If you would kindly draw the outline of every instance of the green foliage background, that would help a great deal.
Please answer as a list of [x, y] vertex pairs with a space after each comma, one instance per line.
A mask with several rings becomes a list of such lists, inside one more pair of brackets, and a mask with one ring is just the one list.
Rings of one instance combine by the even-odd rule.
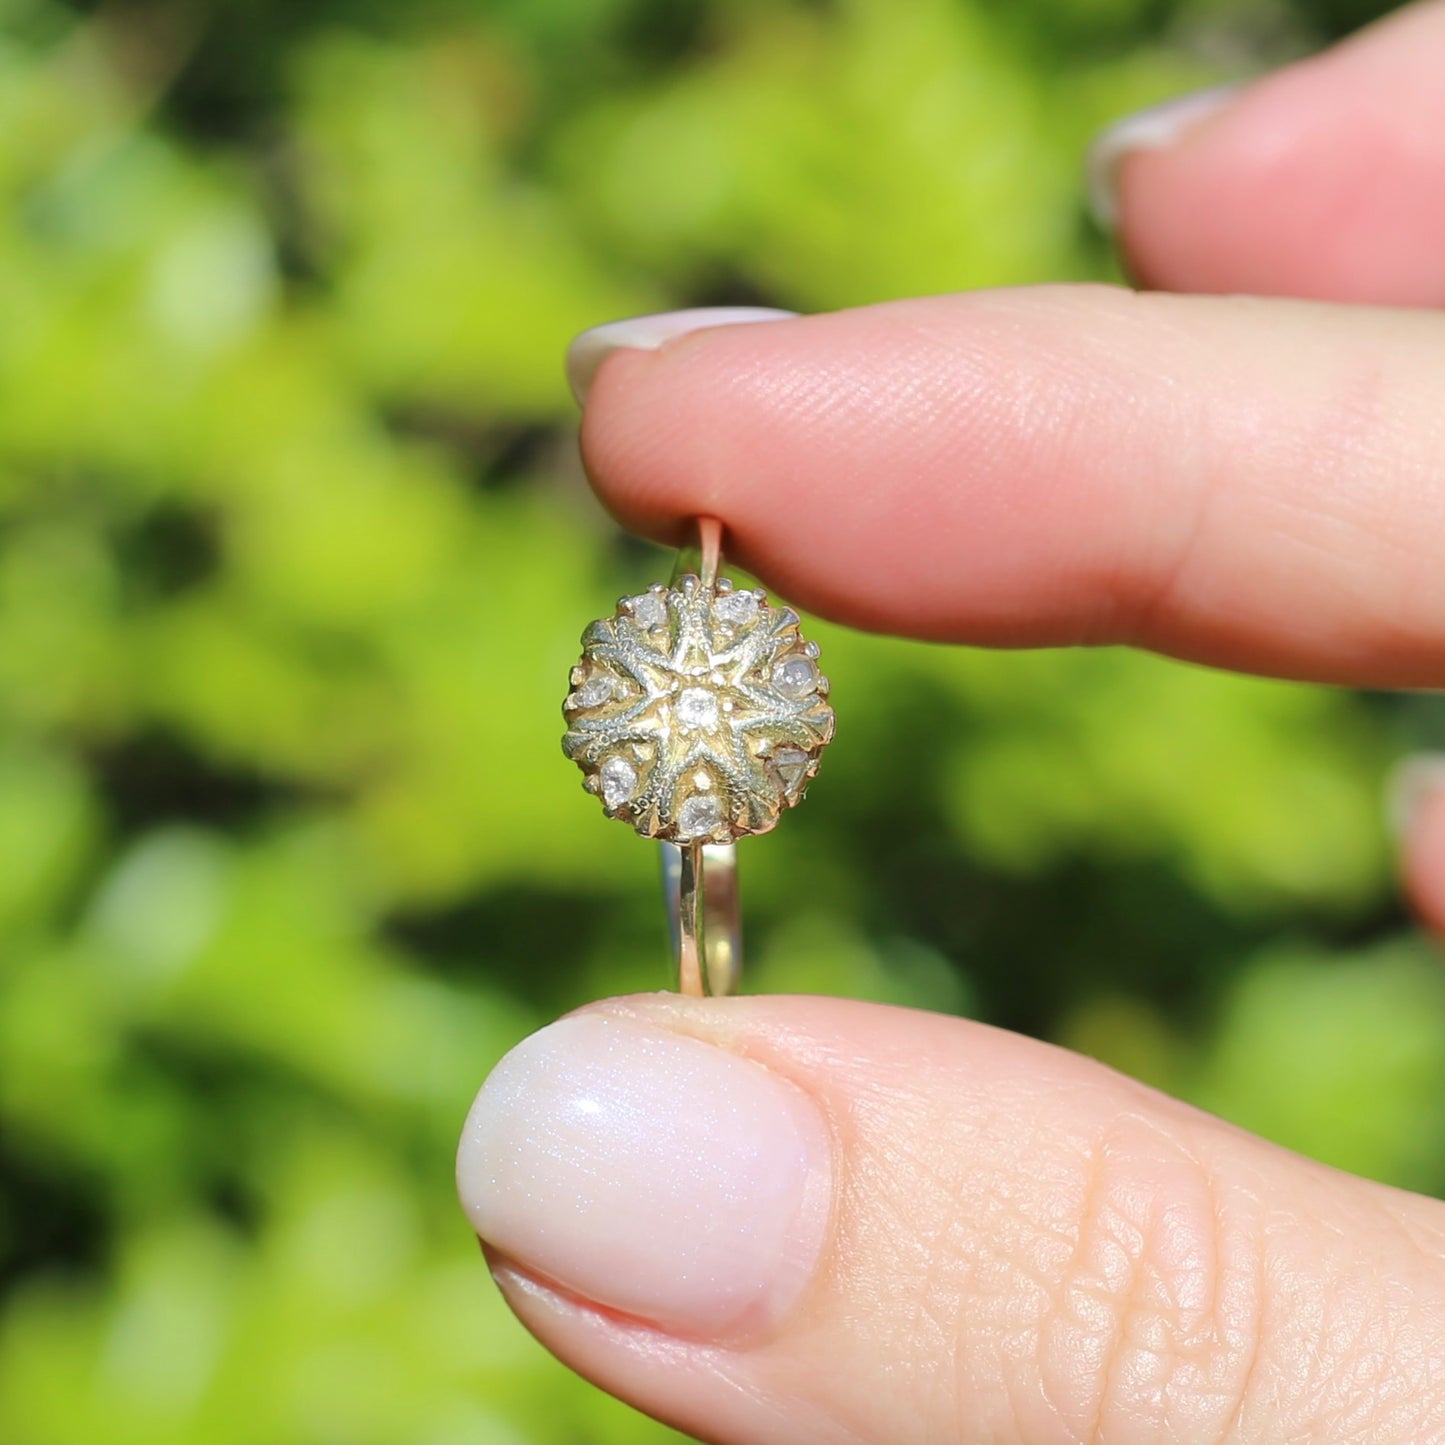
[[[0, 1439], [8, 1444], [511, 1445], [671, 1438], [547, 1361], [498, 1303], [451, 1196], [450, 1157], [461, 1116], [485, 1071], [525, 1030], [598, 993], [663, 985], [667, 961], [651, 851], [602, 818], [558, 753], [559, 705], [581, 624], [670, 563], [615, 533], [581, 483], [559, 358], [571, 333], [600, 320], [681, 303], [757, 300], [811, 310], [963, 286], [1109, 275], [1106, 244], [1084, 219], [1078, 166], [1089, 134], [1119, 112], [1298, 52], [1369, 16], [1369, 5], [1189, 0], [738, 0], [478, 0], [61, 4], [2, 0], [0, 36]], [[1243, 680], [1118, 652], [989, 656], [819, 629], [843, 727], [808, 806], [763, 840], [748, 901], [753, 988], [835, 991], [969, 1013], [1069, 1043], [1319, 1157], [1412, 1187], [1445, 1190], [1445, 985], [1395, 903], [1378, 795], [1388, 760], [1430, 737], [1424, 703]]]

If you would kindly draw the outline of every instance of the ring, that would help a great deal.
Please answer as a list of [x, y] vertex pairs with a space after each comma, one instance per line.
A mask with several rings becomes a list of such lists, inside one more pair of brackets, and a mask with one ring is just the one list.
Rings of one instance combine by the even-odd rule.
[[741, 934], [734, 844], [738, 838], [768, 831], [801, 799], [835, 730], [827, 678], [818, 670], [818, 647], [802, 637], [796, 612], [770, 604], [763, 590], [736, 588], [721, 570], [721, 523], [709, 518], [698, 521], [698, 546], [681, 552], [671, 580], [620, 600], [615, 614], [588, 625], [563, 709], [567, 727], [562, 750], [583, 770], [583, 787], [598, 797], [606, 814], [663, 843], [663, 872], [681, 992], [697, 995], [732, 993], [741, 972]]

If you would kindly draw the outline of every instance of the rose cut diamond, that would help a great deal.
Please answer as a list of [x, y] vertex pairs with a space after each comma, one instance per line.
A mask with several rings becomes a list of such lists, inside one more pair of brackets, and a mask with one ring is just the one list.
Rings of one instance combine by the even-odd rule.
[[737, 591], [719, 594], [714, 600], [713, 609], [715, 617], [727, 626], [747, 626], [755, 620], [758, 614], [758, 599], [755, 593], [748, 591]]
[[772, 682], [777, 691], [790, 700], [802, 701], [818, 689], [818, 669], [812, 659], [805, 656], [793, 656], [778, 662], [772, 670]]
[[614, 756], [607, 759], [600, 768], [601, 791], [604, 802], [609, 808], [615, 808], [628, 801], [634, 796], [638, 785], [638, 773], [626, 759], [619, 756]]
[[809, 761], [808, 754], [799, 749], [790, 747], [779, 747], [773, 751], [771, 759], [773, 766], [784, 786], [790, 793], [796, 791], [803, 781]]
[[590, 708], [602, 705], [616, 696], [619, 686], [618, 680], [611, 673], [598, 671], [576, 689], [575, 700], [578, 706]]
[[678, 719], [686, 728], [709, 729], [717, 725], [719, 714], [718, 700], [715, 694], [706, 687], [687, 687], [679, 694], [675, 711]]
[[628, 604], [633, 616], [640, 626], [651, 628], [660, 627], [667, 622], [667, 600], [664, 594], [649, 592], [628, 599]]
[[677, 813], [677, 830], [684, 838], [693, 839], [704, 837], [714, 832], [720, 823], [722, 815], [720, 803], [716, 797], [696, 793], [684, 801]]

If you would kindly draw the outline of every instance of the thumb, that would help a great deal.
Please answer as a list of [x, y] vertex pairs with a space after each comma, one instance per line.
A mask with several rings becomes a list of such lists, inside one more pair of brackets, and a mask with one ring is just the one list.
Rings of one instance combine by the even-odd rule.
[[462, 1199], [515, 1312], [555, 1354], [606, 1389], [690, 1433], [713, 1442], [1038, 1442], [1445, 1441], [1445, 1206], [1340, 1175], [1259, 1141], [1083, 1059], [967, 1021], [822, 998], [683, 999], [659, 996], [611, 1002], [552, 1024], [511, 1052], [484, 1086], [468, 1119], [457, 1166]]

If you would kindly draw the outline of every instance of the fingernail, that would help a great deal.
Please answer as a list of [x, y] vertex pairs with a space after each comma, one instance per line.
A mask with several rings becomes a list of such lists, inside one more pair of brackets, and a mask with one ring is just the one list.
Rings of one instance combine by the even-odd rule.
[[793, 1307], [815, 1270], [824, 1239], [831, 1192], [830, 1147], [822, 1115], [804, 1091], [758, 1064], [696, 1039], [625, 1020], [589, 1013], [564, 1019], [528, 1038], [502, 1060], [480, 1091], [466, 1122], [456, 1172], [462, 1204], [481, 1239], [524, 1269], [581, 1298], [681, 1334], [708, 1337], [768, 1326]]
[[1141, 150], [1166, 150], [1199, 124], [1226, 108], [1241, 87], [1237, 82], [1186, 94], [1133, 114], [1113, 123], [1097, 137], [1090, 149], [1086, 163], [1088, 200], [1095, 219], [1103, 230], [1113, 232], [1118, 222], [1118, 175], [1124, 159]]
[[1409, 834], [1417, 818], [1427, 806], [1431, 806], [1438, 800], [1445, 800], [1445, 753], [1421, 753], [1406, 758], [1396, 765], [1388, 777], [1385, 792], [1386, 817], [1391, 831], [1397, 839], [1403, 839]]
[[566, 359], [566, 372], [575, 400], [582, 405], [598, 368], [606, 358], [619, 349], [655, 350], [672, 338], [706, 328], [792, 318], [798, 313], [780, 309], [757, 307], [713, 307], [682, 310], [625, 319], [597, 326], [580, 333], [569, 346]]

